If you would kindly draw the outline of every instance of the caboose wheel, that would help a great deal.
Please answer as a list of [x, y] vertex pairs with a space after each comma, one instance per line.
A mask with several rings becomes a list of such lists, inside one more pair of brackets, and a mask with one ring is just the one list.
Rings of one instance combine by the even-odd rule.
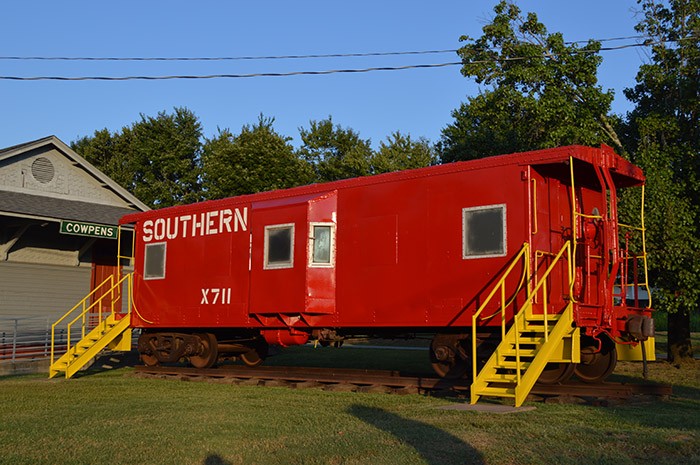
[[574, 373], [576, 366], [572, 363], [548, 363], [537, 381], [543, 384], [555, 384], [568, 381]]
[[190, 363], [196, 368], [210, 368], [215, 364], [218, 358], [217, 339], [212, 333], [203, 333], [195, 335], [199, 337], [202, 347], [201, 351], [199, 355], [193, 355], [189, 357]]
[[262, 364], [264, 360], [256, 350], [252, 350], [248, 352], [241, 354], [240, 357], [244, 364], [249, 367], [256, 367]]
[[140, 354], [141, 359], [145, 365], [150, 367], [153, 366], [157, 366], [159, 362], [157, 357], [154, 355], [147, 354], [143, 353]]
[[469, 361], [469, 357], [463, 345], [464, 338], [458, 335], [444, 334], [436, 334], [431, 343], [430, 358], [433, 369], [439, 377], [450, 379], [458, 379], [463, 377], [467, 373], [470, 366]]
[[250, 350], [239, 355], [244, 364], [249, 367], [256, 367], [262, 364], [267, 356], [268, 352], [268, 344], [263, 340], [261, 341], [257, 341], [254, 345], [250, 346]]
[[576, 376], [582, 381], [588, 383], [598, 383], [604, 381], [614, 370], [617, 360], [617, 352], [614, 346], [610, 347], [604, 347], [600, 352], [594, 353], [595, 347], [584, 347], [581, 351], [581, 363], [576, 365], [575, 372]]

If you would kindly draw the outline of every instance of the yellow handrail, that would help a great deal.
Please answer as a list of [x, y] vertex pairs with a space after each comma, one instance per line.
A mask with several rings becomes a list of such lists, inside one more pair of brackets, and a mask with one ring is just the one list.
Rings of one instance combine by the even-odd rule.
[[648, 301], [647, 308], [652, 308], [652, 293], [649, 284], [648, 269], [646, 243], [645, 212], [644, 206], [645, 204], [645, 185], [641, 185], [641, 192], [640, 219], [641, 226], [638, 227], [618, 222], [619, 227], [641, 232], [641, 236], [642, 254], [638, 256], [631, 256], [625, 255], [624, 258], [626, 262], [632, 259], [642, 259], [644, 272], [644, 282], [638, 282], [630, 284], [626, 284], [625, 287], [644, 286], [646, 289], [648, 297]]
[[[472, 315], [472, 354], [473, 378], [476, 379], [477, 375], [476, 334], [477, 318], [490, 302], [497, 290], [501, 290], [501, 325], [502, 338], [505, 339], [505, 328], [506, 324], [505, 317], [505, 281], [520, 258], [524, 256], [527, 273], [527, 300], [521, 308], [520, 313], [531, 310], [538, 291], [542, 289], [542, 295], [544, 307], [543, 316], [545, 341], [548, 337], [548, 316], [547, 307], [548, 299], [545, 284], [555, 266], [566, 252], [570, 265], [572, 257], [572, 250], [571, 241], [566, 241], [563, 247], [554, 257], [552, 261], [538, 281], [536, 285], [531, 289], [532, 276], [530, 271], [529, 250], [529, 244], [525, 242], [520, 252], [514, 259], [476, 312]], [[520, 381], [520, 352], [517, 322], [517, 318], [514, 318], [513, 323], [516, 327], [515, 335], [516, 371], [518, 382]], [[567, 266], [567, 270], [569, 282], [573, 284], [573, 274], [571, 266]], [[569, 285], [569, 298], [573, 299], [571, 292], [573, 286]]]
[[[577, 214], [576, 207], [576, 194], [574, 182], [574, 177], [573, 158], [571, 155], [569, 159], [571, 182], [571, 191], [572, 213], [572, 235], [571, 240], [573, 244], [572, 247], [572, 255], [575, 261], [576, 259], [577, 237], [578, 234], [576, 218]], [[573, 302], [575, 302], [573, 295], [574, 281], [572, 278], [569, 283], [570, 287], [569, 291]], [[571, 273], [575, 273], [575, 268], [576, 264], [574, 262], [570, 262]]]
[[[501, 289], [501, 307], [500, 311], [501, 315], [502, 337], [505, 338], [505, 306], [505, 281], [519, 261], [523, 259], [526, 272], [527, 294], [529, 300], [530, 294], [530, 272], [529, 245], [526, 241], [520, 251], [511, 262], [500, 278], [479, 308], [472, 316], [472, 342], [473, 378], [475, 379], [477, 375], [476, 352], [476, 322], [483, 311], [490, 302], [497, 290]], [[493, 316], [499, 312], [495, 312]]]
[[531, 179], [533, 186], [532, 190], [533, 196], [532, 194], [533, 200], [533, 211], [532, 213], [534, 221], [534, 231], [530, 231], [533, 235], [538, 233], [538, 222], [537, 199], [537, 186], [536, 177]]
[[[86, 296], [54, 323], [51, 328], [51, 350], [50, 355], [52, 365], [55, 361], [56, 327], [74, 313], [78, 309], [82, 308], [82, 311], [66, 324], [66, 353], [71, 349], [71, 329], [74, 324], [81, 320], [81, 339], [85, 337], [86, 323], [86, 317], [93, 308], [97, 306], [98, 325], [104, 321], [101, 303], [108, 296], [110, 296], [110, 305], [111, 309], [110, 314], [121, 313], [120, 311], [115, 311], [115, 304], [121, 295], [121, 287], [126, 279], [127, 283], [127, 314], [131, 312], [132, 278], [132, 273], [123, 275], [115, 284], [115, 275], [110, 275]], [[87, 305], [88, 300], [91, 299], [99, 290], [103, 290], [102, 295], [89, 305]], [[109, 284], [109, 288], [104, 290], [105, 284]]]
[[134, 258], [135, 244], [135, 239], [133, 236], [133, 231], [132, 229], [131, 251], [130, 255], [122, 255], [122, 225], [118, 225], [117, 252], [117, 259], [119, 260], [124, 259], [129, 260], [129, 264], [131, 265]]

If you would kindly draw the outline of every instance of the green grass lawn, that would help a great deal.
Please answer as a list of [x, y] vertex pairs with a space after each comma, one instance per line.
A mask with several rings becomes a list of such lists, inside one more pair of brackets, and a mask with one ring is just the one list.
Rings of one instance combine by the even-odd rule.
[[[438, 409], [465, 400], [414, 395], [394, 395], [233, 385], [136, 378], [130, 368], [84, 374], [71, 380], [26, 376], [0, 378], [0, 464], [435, 464], [485, 463], [489, 464], [592, 463], [629, 464], [700, 464], [700, 363], [679, 370], [659, 361], [650, 365], [650, 379], [674, 384], [674, 395], [668, 400], [603, 407], [536, 403], [536, 410], [503, 415]], [[418, 351], [298, 348], [270, 359], [270, 364], [284, 364], [303, 356], [309, 365], [321, 365], [332, 360], [348, 366], [373, 360], [375, 365], [366, 368], [390, 368], [413, 371], [426, 369], [426, 353]], [[640, 364], [620, 363], [616, 379], [638, 380], [642, 373]]]

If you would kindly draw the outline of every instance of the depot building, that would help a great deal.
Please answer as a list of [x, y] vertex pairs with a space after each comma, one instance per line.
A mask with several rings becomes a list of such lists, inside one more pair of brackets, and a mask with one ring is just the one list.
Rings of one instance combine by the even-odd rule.
[[[0, 150], [0, 336], [6, 339], [16, 327], [40, 327], [54, 321], [71, 308], [111, 274], [118, 273], [120, 268], [117, 258], [118, 220], [125, 214], [148, 210], [148, 207], [80, 156], [55, 136], [52, 136]], [[128, 232], [122, 235], [122, 245], [130, 240]]]

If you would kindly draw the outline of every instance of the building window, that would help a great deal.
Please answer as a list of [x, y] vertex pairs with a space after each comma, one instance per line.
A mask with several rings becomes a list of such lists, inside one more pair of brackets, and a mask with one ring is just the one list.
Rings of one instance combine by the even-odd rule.
[[264, 269], [270, 269], [289, 268], [293, 267], [294, 233], [294, 224], [284, 224], [282, 225], [265, 226], [265, 249], [264, 254], [265, 258]]
[[146, 244], [145, 249], [144, 278], [145, 280], [154, 279], [163, 279], [165, 277], [166, 242]]
[[463, 218], [463, 259], [475, 258], [498, 257], [506, 255], [506, 204], [465, 208], [462, 210]]
[[310, 250], [310, 262], [311, 266], [324, 267], [332, 267], [334, 263], [334, 224], [312, 224], [311, 225]]

